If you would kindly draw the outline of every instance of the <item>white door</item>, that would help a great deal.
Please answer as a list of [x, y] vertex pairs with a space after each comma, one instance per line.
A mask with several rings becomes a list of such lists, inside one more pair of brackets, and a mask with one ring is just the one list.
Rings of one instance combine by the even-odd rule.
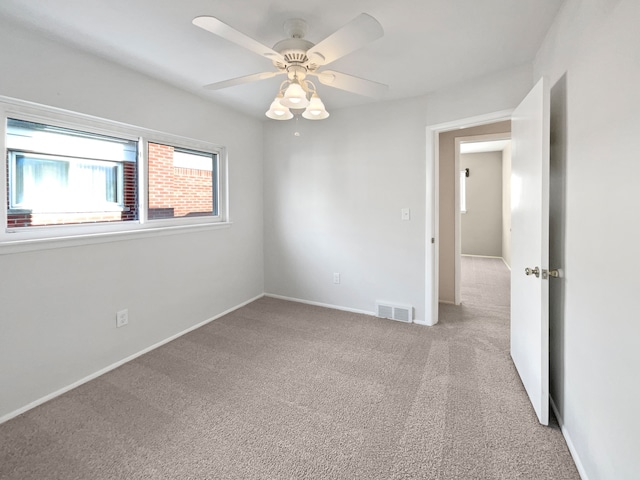
[[549, 254], [549, 157], [550, 141], [549, 118], [549, 93], [542, 78], [512, 114], [512, 253], [511, 308], [511, 356], [541, 424], [548, 425], [549, 405], [549, 292], [547, 275]]

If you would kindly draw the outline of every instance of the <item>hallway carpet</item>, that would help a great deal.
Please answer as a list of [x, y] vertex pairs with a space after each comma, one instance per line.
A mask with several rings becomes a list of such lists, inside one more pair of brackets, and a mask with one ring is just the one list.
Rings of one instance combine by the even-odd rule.
[[118, 368], [0, 426], [0, 479], [415, 479], [501, 479], [570, 480], [579, 478], [558, 426], [540, 427], [509, 357], [509, 314], [508, 271], [499, 259], [471, 265], [466, 271], [462, 306], [441, 305], [441, 321], [436, 327], [425, 327], [269, 298], [261, 299]]

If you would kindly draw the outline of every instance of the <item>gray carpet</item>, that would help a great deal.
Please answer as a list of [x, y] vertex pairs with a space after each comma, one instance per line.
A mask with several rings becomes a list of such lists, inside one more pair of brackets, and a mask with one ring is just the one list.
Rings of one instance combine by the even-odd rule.
[[464, 257], [463, 306], [441, 305], [441, 324], [430, 328], [267, 298], [263, 298], [0, 426], [0, 479], [508, 479], [580, 479], [558, 428], [539, 426], [508, 354], [508, 272], [500, 260]]

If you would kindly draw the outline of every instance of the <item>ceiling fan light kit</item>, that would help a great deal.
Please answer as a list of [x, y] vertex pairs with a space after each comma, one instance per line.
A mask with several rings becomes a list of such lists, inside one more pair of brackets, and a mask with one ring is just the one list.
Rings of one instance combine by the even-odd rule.
[[204, 88], [215, 90], [273, 77], [284, 73], [289, 78], [281, 83], [278, 93], [265, 115], [270, 119], [281, 120], [288, 120], [301, 113], [302, 118], [313, 120], [327, 119], [329, 115], [312, 82], [306, 79], [307, 76], [315, 76], [321, 84], [366, 96], [379, 97], [389, 88], [385, 85], [335, 71], [322, 71], [317, 70], [383, 36], [384, 32], [378, 21], [370, 15], [363, 13], [317, 44], [304, 39], [307, 29], [307, 23], [301, 19], [289, 19], [284, 24], [285, 33], [290, 37], [276, 43], [273, 49], [269, 48], [212, 16], [200, 16], [193, 19], [193, 24], [207, 31], [271, 60], [277, 71], [260, 73], [223, 81], [208, 85]]
[[323, 103], [316, 93], [313, 93], [308, 106], [302, 114], [303, 118], [311, 120], [317, 120], [326, 119], [330, 114], [327, 112]]
[[274, 100], [271, 105], [269, 109], [266, 113], [266, 116], [272, 119], [277, 120], [288, 120], [294, 117], [288, 107], [281, 105], [280, 100], [284, 97], [280, 93]]
[[[329, 114], [326, 110], [324, 105], [316, 92], [315, 85], [311, 82], [307, 80], [299, 80], [295, 73], [292, 80], [283, 82], [280, 87], [280, 91], [266, 113], [266, 117], [279, 120], [287, 120], [293, 117], [292, 109], [297, 113], [302, 112], [302, 117], [311, 120], [319, 120], [328, 118]], [[285, 113], [281, 113], [283, 109]]]
[[307, 96], [307, 92], [305, 91], [297, 80], [293, 80], [288, 86], [284, 92], [284, 95], [280, 102], [283, 106], [290, 108], [306, 108], [309, 103]]

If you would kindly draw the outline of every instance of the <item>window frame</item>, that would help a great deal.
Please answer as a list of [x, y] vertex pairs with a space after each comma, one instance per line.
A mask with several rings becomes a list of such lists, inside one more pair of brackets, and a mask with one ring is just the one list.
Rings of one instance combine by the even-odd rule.
[[[215, 228], [229, 226], [228, 167], [227, 148], [210, 142], [180, 136], [70, 111], [7, 97], [0, 96], [0, 147], [2, 158], [0, 165], [0, 195], [4, 205], [0, 212], [0, 254], [28, 250], [52, 248], [74, 244], [97, 243], [129, 238], [133, 235], [148, 235], [173, 234], [188, 229]], [[7, 226], [8, 195], [7, 186], [8, 155], [6, 141], [8, 118], [39, 123], [131, 140], [138, 142], [137, 170], [138, 219], [114, 222], [35, 226], [11, 228]], [[182, 148], [216, 154], [218, 161], [217, 179], [218, 185], [218, 215], [148, 220], [147, 216], [148, 206], [148, 141], [172, 145]]]

